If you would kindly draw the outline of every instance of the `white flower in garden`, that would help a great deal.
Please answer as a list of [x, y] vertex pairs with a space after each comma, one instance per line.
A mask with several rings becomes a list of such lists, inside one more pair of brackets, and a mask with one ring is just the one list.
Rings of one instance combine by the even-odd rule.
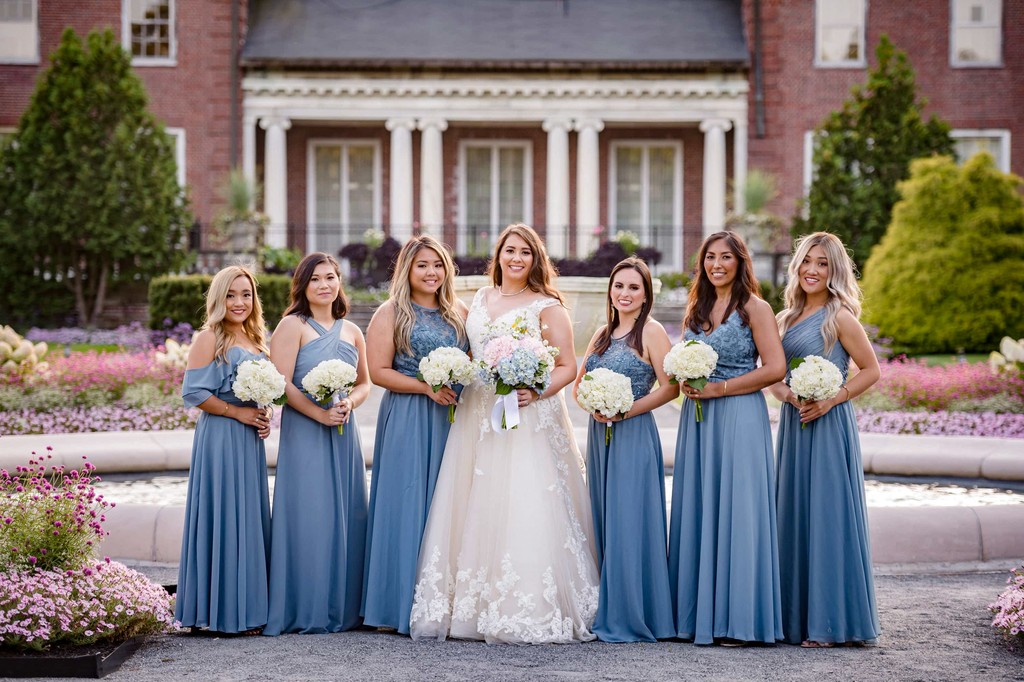
[[167, 338], [164, 345], [166, 351], [155, 351], [155, 357], [157, 364], [167, 367], [182, 369], [186, 369], [188, 355], [190, 348], [190, 344], [180, 344], [175, 339]]
[[262, 409], [272, 405], [284, 395], [286, 382], [283, 376], [269, 360], [263, 359], [246, 361], [239, 364], [232, 387], [232, 391], [241, 401], [254, 402]]
[[790, 387], [801, 400], [825, 400], [837, 395], [843, 385], [843, 377], [839, 367], [821, 356], [809, 355], [804, 358], [794, 358], [791, 364], [791, 372], [789, 382]]

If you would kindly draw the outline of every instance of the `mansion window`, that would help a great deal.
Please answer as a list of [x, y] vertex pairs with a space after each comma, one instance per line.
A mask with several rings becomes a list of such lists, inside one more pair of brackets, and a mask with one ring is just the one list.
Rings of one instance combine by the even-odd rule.
[[39, 63], [38, 0], [0, 0], [0, 63], [31, 64]]
[[633, 231], [640, 239], [641, 246], [657, 248], [662, 254], [661, 269], [677, 270], [681, 268], [682, 198], [682, 143], [662, 141], [618, 141], [610, 143], [609, 198], [610, 236], [622, 231]]
[[122, 23], [122, 42], [124, 47], [132, 56], [132, 64], [137, 65], [174, 65], [176, 58], [175, 17], [175, 0], [123, 0]]
[[864, 54], [866, 7], [866, 0], [816, 0], [815, 11], [815, 50], [814, 65], [820, 67], [864, 67], [866, 63]]
[[184, 192], [186, 180], [186, 132], [184, 128], [165, 127], [164, 131], [172, 140], [174, 146], [174, 150], [177, 173], [177, 182], [183, 193]]
[[342, 245], [355, 241], [361, 241], [365, 230], [381, 228], [381, 156], [379, 142], [352, 140], [311, 140], [309, 150], [308, 214], [310, 221], [307, 236], [307, 251], [322, 251], [336, 256]]
[[459, 223], [457, 252], [463, 254], [488, 255], [501, 230], [508, 224], [519, 222], [531, 222], [532, 202], [531, 182], [532, 156], [529, 142], [511, 141], [474, 141], [463, 141], [460, 147], [459, 161], [461, 184], [459, 196]]
[[1002, 65], [1002, 32], [1001, 28], [1002, 0], [951, 0], [950, 55], [951, 65], [955, 67], [989, 67]]
[[1010, 132], [1006, 130], [954, 130], [950, 133], [954, 141], [954, 148], [958, 162], [963, 163], [979, 152], [988, 152], [993, 158], [998, 169], [1006, 173], [1010, 173]]

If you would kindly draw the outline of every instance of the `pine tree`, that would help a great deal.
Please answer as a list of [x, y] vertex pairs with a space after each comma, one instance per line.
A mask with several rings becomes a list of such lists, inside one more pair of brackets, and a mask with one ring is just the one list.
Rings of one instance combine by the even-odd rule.
[[925, 121], [921, 113], [926, 102], [916, 100], [915, 77], [905, 53], [898, 50], [884, 34], [876, 50], [877, 66], [869, 71], [867, 83], [853, 88], [851, 97], [840, 110], [829, 115], [816, 132], [813, 158], [815, 173], [806, 203], [807, 218], [796, 216], [792, 228], [793, 237], [816, 231], [828, 231], [837, 234], [851, 250], [856, 263], [861, 267], [888, 227], [893, 206], [898, 199], [897, 183], [907, 178], [911, 160], [935, 154], [953, 154], [949, 125], [933, 117]]
[[14, 135], [0, 154], [0, 268], [18, 278], [18, 284], [0, 295], [0, 314], [30, 319], [33, 294], [59, 281], [72, 294], [79, 325], [95, 326], [111, 287], [121, 282], [146, 280], [183, 264], [184, 237], [192, 219], [178, 181], [172, 141], [147, 109], [147, 98], [142, 84], [131, 68], [130, 58], [110, 30], [88, 35], [86, 49], [74, 31], [68, 28], [51, 59], [52, 65], [42, 76]]

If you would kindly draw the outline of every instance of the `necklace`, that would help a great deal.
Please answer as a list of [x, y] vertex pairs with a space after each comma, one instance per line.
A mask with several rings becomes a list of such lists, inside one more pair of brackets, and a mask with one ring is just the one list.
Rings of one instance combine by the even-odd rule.
[[502, 290], [499, 285], [499, 294], [504, 297], [511, 297], [516, 296], [526, 291], [529, 286], [528, 284], [519, 290], [513, 293], [506, 293]]

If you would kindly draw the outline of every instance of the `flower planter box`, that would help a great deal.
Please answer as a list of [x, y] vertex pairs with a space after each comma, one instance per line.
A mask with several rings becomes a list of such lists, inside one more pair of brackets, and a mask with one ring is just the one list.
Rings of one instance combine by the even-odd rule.
[[101, 678], [119, 669], [122, 665], [143, 643], [145, 637], [134, 637], [118, 644], [103, 645], [99, 644], [78, 649], [69, 649], [59, 653], [49, 652], [16, 655], [5, 652], [0, 653], [0, 671], [7, 678], [50, 677]]

